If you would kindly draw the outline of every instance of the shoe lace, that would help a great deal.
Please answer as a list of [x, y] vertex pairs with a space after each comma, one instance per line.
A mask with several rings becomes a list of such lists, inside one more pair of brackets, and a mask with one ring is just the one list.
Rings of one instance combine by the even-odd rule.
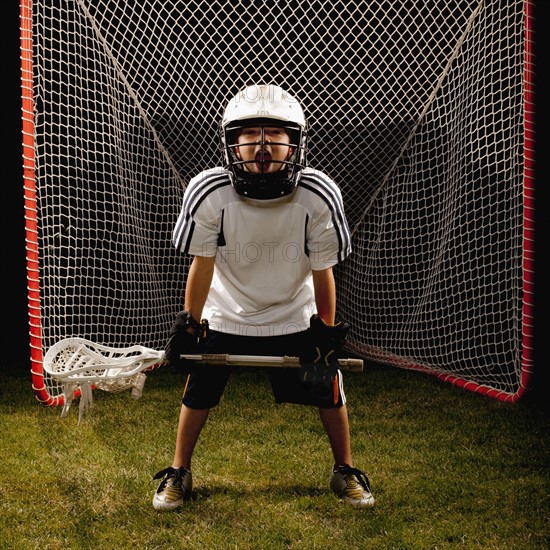
[[161, 493], [165, 488], [169, 480], [173, 479], [172, 485], [180, 484], [187, 472], [183, 467], [177, 469], [172, 467], [168, 467], [158, 472], [154, 475], [152, 479], [156, 480], [164, 477], [157, 490], [157, 493]]
[[337, 466], [334, 471], [339, 473], [344, 476], [348, 476], [353, 475], [357, 480], [364, 490], [370, 493], [371, 492], [369, 479], [364, 472], [356, 468], [350, 466], [346, 464], [342, 464]]

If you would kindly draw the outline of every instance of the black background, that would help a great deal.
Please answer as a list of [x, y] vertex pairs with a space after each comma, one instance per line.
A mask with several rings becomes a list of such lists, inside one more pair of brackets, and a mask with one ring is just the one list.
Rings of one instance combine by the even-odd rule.
[[[4, 129], [3, 150], [3, 186], [9, 193], [3, 204], [2, 286], [4, 297], [2, 301], [3, 321], [1, 330], [2, 338], [2, 357], [0, 368], [30, 372], [30, 358], [27, 295], [23, 176], [22, 157], [19, 21], [19, 5], [15, 2], [8, 2], [3, 8], [10, 10], [4, 20], [3, 82], [3, 125]], [[547, 117], [549, 96], [547, 78], [547, 51], [544, 7], [534, 8], [536, 26], [535, 40], [536, 88], [536, 178], [535, 189], [536, 227], [535, 298], [535, 371], [532, 391], [528, 398], [546, 403], [549, 396], [550, 366], [547, 362], [547, 353], [545, 343], [548, 339], [546, 313], [548, 274], [549, 248], [546, 243], [548, 211], [545, 188], [548, 184], [548, 134]]]

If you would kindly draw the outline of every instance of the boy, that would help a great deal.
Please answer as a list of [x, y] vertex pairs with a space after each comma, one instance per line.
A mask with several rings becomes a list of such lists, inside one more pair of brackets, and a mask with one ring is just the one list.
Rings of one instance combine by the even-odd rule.
[[[339, 189], [324, 173], [306, 167], [307, 126], [302, 108], [296, 99], [276, 85], [254, 85], [241, 91], [227, 104], [219, 130], [226, 167], [210, 169], [193, 178], [185, 191], [182, 208], [173, 235], [174, 246], [183, 253], [194, 255], [186, 283], [184, 310], [177, 315], [166, 348], [166, 357], [174, 369], [189, 373], [183, 396], [172, 465], [156, 474], [153, 479], [162, 479], [153, 499], [153, 507], [158, 510], [175, 510], [190, 496], [192, 489], [191, 457], [210, 409], [218, 404], [231, 372], [227, 366], [194, 367], [179, 358], [181, 353], [215, 353], [300, 356], [302, 368], [267, 368], [276, 403], [294, 403], [318, 407], [335, 461], [329, 486], [342, 500], [356, 507], [371, 507], [374, 503], [367, 476], [352, 466], [348, 417], [341, 373], [338, 369], [337, 358], [350, 326], [335, 322], [336, 296], [332, 267], [351, 253], [350, 236]], [[204, 318], [210, 323], [206, 341], [200, 337], [204, 325], [197, 321]], [[317, 381], [321, 372], [323, 383]]]

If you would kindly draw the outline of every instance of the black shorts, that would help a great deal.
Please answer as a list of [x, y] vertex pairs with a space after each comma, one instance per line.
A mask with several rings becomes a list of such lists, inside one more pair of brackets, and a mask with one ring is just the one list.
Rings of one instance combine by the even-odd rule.
[[[279, 336], [267, 337], [255, 337], [234, 335], [211, 330], [203, 353], [214, 353], [269, 356], [300, 356], [304, 346], [305, 332]], [[196, 369], [188, 378], [186, 388], [181, 402], [188, 407], [196, 409], [207, 409], [216, 406], [220, 400], [230, 376], [234, 369], [230, 366], [205, 366]], [[270, 381], [275, 403], [290, 403], [320, 407], [326, 407], [326, 400], [322, 401], [319, 397], [309, 392], [300, 381], [298, 368], [263, 367]], [[342, 373], [338, 370], [337, 377], [337, 400], [330, 406], [337, 408], [342, 406], [346, 402], [343, 387]]]

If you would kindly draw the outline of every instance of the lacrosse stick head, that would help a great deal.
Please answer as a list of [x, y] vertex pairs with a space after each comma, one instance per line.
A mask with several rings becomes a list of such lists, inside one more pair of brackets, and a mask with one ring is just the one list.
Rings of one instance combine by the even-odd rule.
[[46, 353], [43, 360], [44, 371], [60, 382], [91, 382], [97, 387], [104, 386], [107, 391], [115, 391], [116, 385], [113, 381], [131, 378], [144, 370], [162, 362], [164, 358], [164, 351], [154, 350], [137, 345], [123, 348], [106, 346], [81, 338], [67, 338], [56, 343]]
[[101, 345], [82, 338], [67, 338], [56, 343], [48, 350], [43, 359], [43, 366], [44, 372], [61, 384], [65, 398], [65, 406], [62, 412], [62, 416], [66, 416], [74, 394], [79, 388], [83, 396], [86, 389], [87, 400], [91, 405], [91, 387], [110, 392], [118, 392], [128, 389], [132, 389], [132, 396], [137, 399], [141, 396], [145, 380], [144, 371], [162, 363], [164, 359], [164, 351], [158, 351], [136, 345], [124, 348], [119, 348]]

